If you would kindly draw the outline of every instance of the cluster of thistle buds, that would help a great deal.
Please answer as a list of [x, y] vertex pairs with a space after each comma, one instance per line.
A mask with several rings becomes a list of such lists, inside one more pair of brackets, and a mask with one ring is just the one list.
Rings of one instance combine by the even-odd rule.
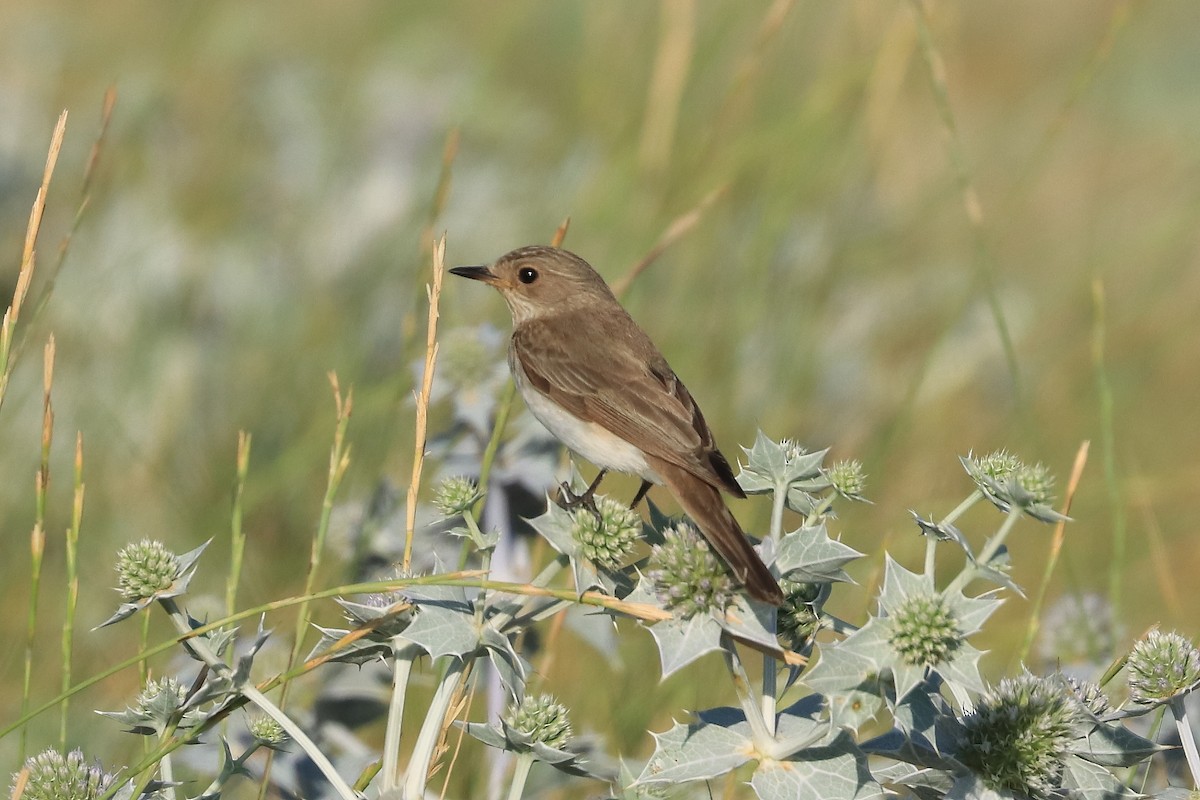
[[663, 543], [653, 547], [648, 575], [656, 592], [672, 612], [686, 618], [698, 614], [722, 611], [733, 603], [737, 590], [729, 572], [694, 528], [690, 524], [682, 523], [669, 528], [663, 532]]
[[544, 694], [539, 696], [527, 695], [518, 703], [511, 706], [505, 716], [505, 723], [511, 728], [529, 737], [531, 742], [540, 743], [552, 748], [560, 749], [570, 740], [572, 732], [567, 709], [552, 696]]

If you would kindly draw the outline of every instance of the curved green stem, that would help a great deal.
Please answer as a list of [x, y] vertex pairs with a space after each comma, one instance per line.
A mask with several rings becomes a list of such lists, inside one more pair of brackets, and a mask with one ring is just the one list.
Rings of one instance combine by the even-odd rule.
[[466, 658], [451, 658], [436, 690], [412, 751], [403, 788], [403, 800], [422, 800], [435, 748], [452, 701], [467, 664]]
[[1177, 696], [1170, 701], [1169, 706], [1175, 719], [1177, 730], [1181, 739], [1181, 746], [1185, 754], [1192, 777], [1194, 788], [1200, 788], [1200, 753], [1197, 749], [1197, 744], [1192, 731], [1185, 705], [1184, 696]]
[[515, 764], [513, 777], [508, 796], [508, 800], [518, 800], [522, 797], [525, 784], [527, 780], [529, 772], [534, 762], [534, 758], [532, 753], [521, 753], [517, 755]]
[[960, 572], [945, 590], [947, 594], [964, 589], [981, 571], [976, 565], [986, 566], [1000, 549], [1012, 529], [1023, 513], [1019, 507], [1013, 506], [1008, 513], [1004, 522], [993, 538], [988, 541], [977, 557], [974, 563], [967, 563]]
[[382, 779], [382, 791], [386, 792], [398, 786], [402, 775], [399, 765], [399, 753], [407, 688], [414, 661], [421, 651], [418, 646], [396, 636], [392, 641], [393, 654], [392, 677], [392, 692], [390, 700], [383, 750]]
[[[235, 689], [277, 722], [305, 752], [344, 800], [359, 800], [358, 794], [343, 780], [327, 757], [306, 734], [303, 729], [290, 718], [273, 702], [254, 686], [249, 684], [235, 685]], [[233, 678], [233, 670], [213, 652], [204, 638], [194, 637], [186, 640], [182, 645], [222, 677], [229, 679]], [[183, 634], [190, 634], [192, 630], [186, 616], [172, 598], [163, 598], [158, 601], [178, 631]]]

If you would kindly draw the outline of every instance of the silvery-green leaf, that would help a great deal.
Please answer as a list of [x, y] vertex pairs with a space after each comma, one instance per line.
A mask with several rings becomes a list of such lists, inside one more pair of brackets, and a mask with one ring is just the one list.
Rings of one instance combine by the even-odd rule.
[[264, 628], [265, 622], [265, 614], [260, 615], [257, 631], [246, 652], [237, 658], [231, 679], [236, 687], [242, 687], [249, 679], [255, 657], [270, 636], [270, 631]]
[[476, 623], [472, 606], [464, 602], [434, 603], [423, 603], [413, 621], [399, 637], [422, 647], [433, 659], [444, 655], [463, 656], [476, 650], [480, 640], [480, 630]]
[[605, 658], [611, 668], [619, 669], [622, 663], [617, 642], [615, 626], [613, 618], [607, 614], [585, 609], [577, 605], [571, 605], [565, 612], [565, 626], [583, 641], [589, 645], [600, 655]]
[[571, 557], [571, 567], [576, 592], [580, 597], [586, 592], [595, 588], [604, 589], [603, 585], [594, 565], [580, 555]]
[[733, 636], [744, 641], [756, 642], [777, 651], [779, 645], [774, 630], [775, 608], [766, 604], [751, 600], [742, 594], [735, 598], [734, 603], [723, 611], [719, 624]]
[[1069, 797], [1084, 800], [1132, 800], [1141, 796], [1138, 793], [1123, 784], [1108, 769], [1075, 756], [1067, 756], [1063, 761], [1062, 787], [1069, 791]]
[[954, 525], [947, 523], [937, 523], [922, 518], [914, 511], [910, 509], [909, 512], [920, 529], [922, 534], [926, 536], [932, 536], [940, 541], [953, 541], [974, 561], [974, 555], [963, 532]]
[[[200, 636], [207, 642], [210, 649], [218, 656], [222, 656], [225, 652], [236, 639], [238, 628], [234, 627], [220, 627]], [[189, 617], [189, 623], [194, 630], [206, 624]]]
[[459, 721], [454, 721], [455, 725], [466, 730], [469, 735], [489, 746], [504, 750], [512, 750], [510, 743], [501, 730], [493, 726], [481, 723], [466, 723]]
[[1097, 725], [1084, 739], [1076, 740], [1070, 748], [1071, 752], [1092, 763], [1108, 767], [1129, 767], [1141, 762], [1166, 748], [1136, 734], [1122, 726]]
[[781, 539], [774, 563], [781, 576], [797, 581], [808, 582], [818, 582], [851, 581], [842, 568], [848, 563], [862, 554], [850, 547], [829, 537], [824, 523], [810, 527], [804, 527], [786, 534]]
[[656, 744], [655, 750], [638, 779], [637, 784], [676, 783], [685, 781], [711, 779], [735, 769], [755, 757], [752, 741], [744, 734], [716, 724], [702, 722], [689, 725], [677, 723], [664, 733], [652, 733]]
[[945, 796], [947, 800], [1025, 800], [1014, 793], [1007, 791], [997, 791], [987, 787], [979, 777], [971, 773], [960, 776], [955, 780], [950, 790]]
[[919, 691], [910, 693], [894, 706], [892, 710], [893, 721], [901, 734], [916, 739], [918, 743], [936, 749], [936, 727], [938, 720], [951, 713], [941, 696], [929, 691]]
[[172, 586], [169, 590], [157, 594], [158, 597], [173, 597], [181, 595], [186, 592], [187, 587], [195, 573], [198, 566], [196, 562], [212, 541], [211, 537], [196, 548], [178, 556], [178, 562], [177, 577]]
[[979, 577], [1009, 589], [1020, 596], [1025, 597], [1023, 590], [1010, 576], [1011, 564], [1010, 555], [1007, 546], [1002, 546], [989, 560], [987, 564], [974, 563]]
[[[922, 740], [915, 740], [906, 736], [897, 728], [861, 744], [862, 749], [870, 755], [884, 757], [895, 761], [943, 772], [961, 768], [954, 760], [938, 754]], [[949, 781], [945, 788], [949, 790]]]
[[513, 701], [519, 701], [523, 695], [528, 672], [528, 665], [515, 651], [508, 637], [497, 631], [491, 626], [485, 625], [482, 630], [481, 641], [502, 684]]
[[823, 698], [819, 695], [808, 695], [777, 714], [776, 722], [776, 739], [783, 757], [787, 757], [804, 748], [811, 746], [829, 734], [831, 727], [828, 721], [821, 718], [824, 707]]
[[921, 800], [939, 800], [949, 792], [954, 783], [954, 777], [945, 770], [915, 767], [902, 761], [873, 768], [874, 775], [881, 783], [905, 787]]
[[977, 693], [983, 693], [986, 688], [979, 670], [979, 662], [983, 653], [968, 643], [962, 643], [952, 658], [936, 666], [936, 673], [947, 683]]
[[650, 627], [650, 631], [655, 640], [659, 650], [663, 679], [706, 654], [720, 649], [720, 642], [722, 631], [720, 624], [709, 614], [697, 614], [687, 619], [675, 618], [658, 622]]
[[806, 517], [814, 513], [818, 505], [818, 498], [806, 490], [798, 486], [793, 486], [788, 488], [785, 499], [785, 505], [789, 510]]
[[816, 692], [829, 696], [864, 686], [874, 686], [888, 664], [892, 654], [887, 641], [888, 631], [886, 625], [877, 618], [872, 618], [865, 626], [841, 641], [833, 644], [823, 643], [818, 645], [820, 657], [816, 665], [803, 676], [802, 681]]
[[551, 544], [558, 552], [573, 558], [578, 558], [581, 549], [570, 532], [575, 522], [571, 513], [561, 508], [547, 497], [547, 511], [537, 517], [528, 520], [529, 524]]
[[428, 604], [463, 607], [470, 606], [471, 602], [466, 595], [467, 588], [462, 586], [439, 584], [416, 584], [400, 588], [397, 592], [418, 607]]
[[127, 602], [120, 604], [116, 612], [103, 622], [91, 629], [94, 631], [121, 621], [129, 617], [148, 606], [155, 601], [155, 598], [143, 598], [133, 602]]
[[[342, 663], [364, 664], [385, 658], [391, 654], [392, 650], [390, 643], [367, 637], [363, 637], [348, 643], [339, 648], [330, 660]], [[313, 625], [321, 634], [321, 638], [308, 655], [309, 659], [326, 652], [352, 632], [348, 630], [327, 628]]]
[[827, 697], [827, 710], [830, 726], [856, 732], [876, 721], [886, 705], [878, 686], [864, 685], [860, 688], [844, 690]]
[[761, 430], [757, 432], [755, 444], [750, 448], [742, 448], [748, 461], [740, 470], [737, 480], [747, 494], [756, 494], [768, 491], [784, 491], [788, 486], [797, 481], [821, 477], [820, 466], [828, 450], [809, 453], [803, 452], [798, 448], [787, 448], [781, 443], [771, 441]]
[[826, 746], [806, 749], [786, 761], [764, 761], [759, 764], [751, 780], [751, 785], [761, 800], [794, 800], [798, 798], [820, 798], [824, 800], [866, 800], [885, 797], [884, 790], [871, 774], [865, 754], [856, 747], [850, 737], [843, 733]]

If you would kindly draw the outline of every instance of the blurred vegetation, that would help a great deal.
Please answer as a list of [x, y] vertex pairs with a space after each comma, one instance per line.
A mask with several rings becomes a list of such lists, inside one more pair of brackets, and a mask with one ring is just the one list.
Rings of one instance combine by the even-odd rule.
[[[64, 106], [72, 113], [43, 228], [36, 298], [74, 214], [105, 88], [115, 85], [119, 100], [83, 218], [49, 302], [29, 327], [0, 423], [0, 501], [8, 555], [1, 566], [6, 608], [23, 610], [40, 436], [42, 343], [58, 338], [46, 574], [61, 576], [61, 533], [69, 523], [74, 432], [83, 432], [85, 481], [80, 627], [95, 625], [113, 608], [111, 559], [121, 542], [152, 535], [183, 551], [214, 535], [213, 560], [225, 555], [237, 430], [255, 437], [245, 501], [249, 539], [242, 601], [251, 604], [297, 591], [323, 494], [334, 415], [327, 370], [354, 388], [353, 459], [340, 499], [361, 504], [383, 479], [405, 486], [411, 456], [413, 365], [422, 351], [428, 228], [449, 231], [448, 261], [475, 264], [550, 235], [570, 215], [568, 243], [613, 282], [649, 252], [675, 219], [703, 205], [702, 218], [636, 279], [625, 300], [693, 390], [731, 458], [761, 429], [865, 461], [873, 505], [846, 514], [843, 538], [857, 549], [915, 558], [922, 547], [905, 509], [944, 515], [968, 485], [954, 456], [1003, 446], [1051, 466], [1063, 485], [1080, 442], [1094, 442], [1052, 594], [1113, 590], [1128, 632], [1156, 622], [1196, 631], [1178, 583], [1200, 569], [1191, 494], [1200, 478], [1195, 402], [1200, 393], [1200, 106], [1195, 99], [1200, 11], [1188, 4], [1101, 2], [927, 4], [920, 14], [911, 2], [591, 3], [143, 3], [113, 0], [101, 8], [12, 0], [0, 5], [0, 247], [8, 296], [53, 123]], [[617, 677], [625, 697], [649, 695], [611, 724], [632, 748], [645, 728], [688, 706], [689, 678], [670, 680], [665, 691]], [[507, 311], [495, 296], [448, 281], [441, 329], [486, 320], [507, 327]], [[88, 675], [133, 649], [133, 628], [115, 636], [77, 635], [76, 675]], [[1013, 567], [1026, 586], [1036, 585], [1050, 537], [1026, 526]], [[118, 708], [138, 679], [132, 673], [104, 684], [79, 702], [86, 707]], [[460, 133], [445, 210], [430, 220], [447, 136]], [[13, 643], [3, 660], [5, 718], [16, 716], [21, 650]], [[1012, 598], [995, 626], [1007, 642], [1022, 635], [1030, 605]], [[54, 634], [62, 595], [44, 590], [41, 623]], [[556, 683], [584, 677], [596, 664], [559, 659]], [[746, 502], [736, 509], [748, 524], [764, 525], [768, 509]], [[7, 641], [21, 640], [23, 612], [4, 616]], [[35, 674], [35, 695], [52, 696], [58, 676]], [[1130, 544], [1114, 566], [1114, 540], [1123, 530]], [[56, 659], [57, 634], [45, 636], [46, 658]], [[642, 641], [629, 658], [652, 657]]]

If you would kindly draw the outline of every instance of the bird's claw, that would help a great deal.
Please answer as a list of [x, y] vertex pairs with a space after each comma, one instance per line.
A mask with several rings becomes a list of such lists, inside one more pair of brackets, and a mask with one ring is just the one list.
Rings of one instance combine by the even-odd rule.
[[579, 508], [585, 508], [599, 520], [600, 516], [594, 497], [594, 489], [590, 487], [581, 494], [575, 494], [571, 489], [568, 482], [562, 482], [559, 487], [559, 498], [555, 501], [563, 510], [572, 511]]

